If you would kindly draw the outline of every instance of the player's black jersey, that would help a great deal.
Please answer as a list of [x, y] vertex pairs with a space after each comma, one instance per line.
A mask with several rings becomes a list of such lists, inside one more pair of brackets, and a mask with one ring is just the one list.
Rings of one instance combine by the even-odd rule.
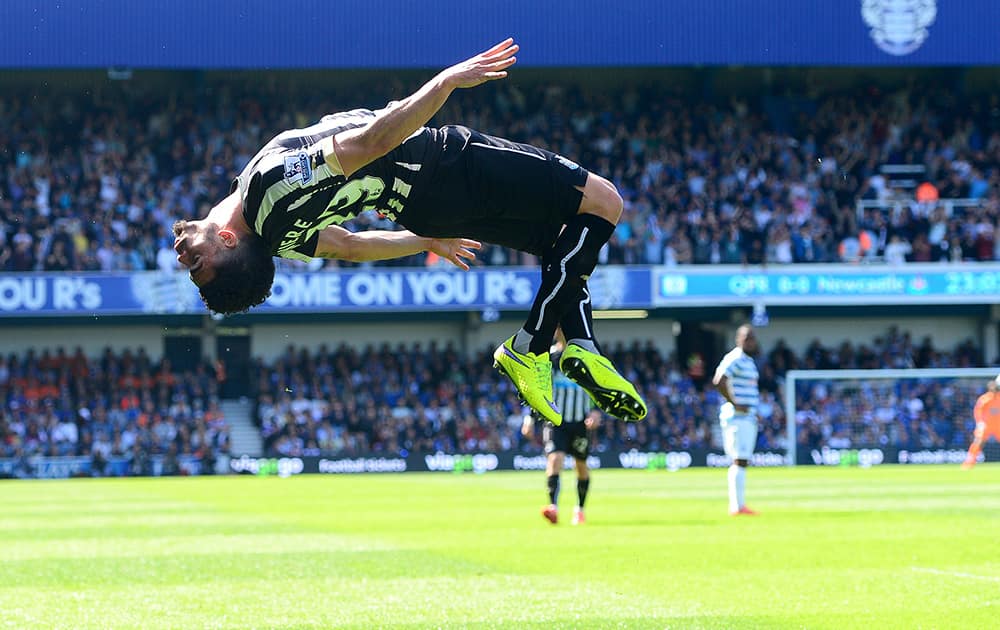
[[403, 211], [412, 187], [425, 179], [426, 167], [440, 151], [432, 140], [434, 132], [423, 127], [390, 153], [370, 163], [348, 177], [329, 168], [320, 141], [343, 131], [368, 125], [377, 116], [372, 110], [358, 109], [352, 111], [329, 115], [310, 127], [285, 131], [274, 138], [252, 159], [233, 183], [232, 190], [239, 190], [243, 204], [243, 215], [249, 226], [267, 242], [275, 256], [308, 260], [315, 254], [319, 231], [332, 224], [341, 224], [365, 211], [374, 210], [393, 221]]
[[463, 126], [449, 125], [437, 129], [421, 127], [395, 149], [346, 177], [327, 163], [323, 140], [340, 132], [369, 125], [379, 113], [360, 109], [327, 116], [311, 127], [286, 131], [272, 139], [248, 164], [232, 185], [242, 195], [244, 219], [269, 245], [273, 255], [307, 260], [315, 254], [319, 231], [332, 224], [340, 224], [366, 210], [374, 210], [418, 235], [437, 238], [469, 238], [541, 255], [552, 245], [566, 221], [577, 213], [588, 173], [575, 163], [549, 151], [484, 134]]

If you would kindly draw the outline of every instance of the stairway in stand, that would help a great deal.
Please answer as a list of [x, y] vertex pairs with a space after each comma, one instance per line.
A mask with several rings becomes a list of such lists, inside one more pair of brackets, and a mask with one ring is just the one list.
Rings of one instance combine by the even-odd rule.
[[263, 444], [259, 428], [253, 423], [253, 402], [245, 398], [231, 400], [224, 400], [219, 404], [230, 429], [231, 455], [238, 458], [243, 455], [262, 456]]

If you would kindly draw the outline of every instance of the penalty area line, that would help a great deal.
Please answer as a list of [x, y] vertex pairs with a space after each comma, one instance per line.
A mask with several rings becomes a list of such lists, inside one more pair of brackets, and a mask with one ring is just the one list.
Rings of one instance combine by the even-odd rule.
[[955, 571], [949, 571], [925, 567], [911, 567], [912, 571], [938, 575], [971, 579], [985, 580], [987, 581], [1000, 582], [1000, 577], [997, 576], [981, 575]]

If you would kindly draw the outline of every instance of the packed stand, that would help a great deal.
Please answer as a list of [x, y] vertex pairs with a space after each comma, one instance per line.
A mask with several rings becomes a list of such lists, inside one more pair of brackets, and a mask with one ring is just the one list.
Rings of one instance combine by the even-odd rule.
[[152, 361], [143, 349], [115, 353], [108, 349], [98, 357], [86, 357], [79, 347], [70, 355], [60, 348], [53, 352], [46, 350], [0, 356], [0, 458], [16, 458], [27, 477], [40, 456], [90, 456], [94, 475], [110, 474], [109, 462], [113, 459], [127, 458], [127, 474], [151, 474], [154, 464], [159, 474], [182, 474], [180, 458], [199, 459], [202, 472], [211, 472], [219, 455], [229, 452], [229, 429], [218, 404], [219, 379], [223, 373], [204, 363], [185, 371], [174, 370], [168, 360]]
[[[489, 351], [484, 350], [466, 358], [452, 346], [419, 345], [357, 349], [346, 346], [311, 351], [291, 346], [271, 364], [258, 360], [256, 369], [257, 415], [267, 454], [278, 456], [379, 454], [404, 456], [409, 453], [500, 451], [540, 452], [541, 444], [518, 433], [526, 411], [509, 382], [493, 369]], [[872, 393], [863, 405], [851, 389], [822, 382], [800, 391], [799, 443], [810, 448], [835, 443], [908, 446], [915, 437], [938, 447], [966, 442], [971, 431], [971, 394], [943, 398], [940, 384], [898, 382], [864, 388]], [[703, 360], [665, 356], [651, 342], [606, 348], [622, 374], [636, 384], [649, 406], [649, 416], [637, 424], [605, 419], [592, 438], [595, 452], [634, 448], [653, 451], [721, 448], [717, 417], [722, 398], [710, 383], [711, 371]], [[816, 341], [800, 356], [781, 342], [760, 357], [760, 393], [758, 450], [785, 449], [784, 376], [788, 369], [982, 366], [982, 358], [969, 341], [946, 353], [934, 348], [927, 338], [917, 345], [894, 329], [870, 343], [826, 348]], [[926, 414], [911, 415], [921, 398]], [[884, 407], [891, 403], [893, 413], [890, 423]], [[871, 405], [880, 409], [877, 415], [867, 413]], [[951, 423], [948, 432], [939, 424], [944, 421]], [[885, 394], [895, 387], [896, 397]]]
[[[997, 95], [961, 98], [948, 88], [883, 93], [867, 89], [806, 99], [769, 96], [715, 102], [674, 92], [669, 82], [652, 80], [600, 91], [572, 83], [521, 84], [511, 81], [455, 95], [432, 124], [460, 123], [557, 151], [614, 180], [626, 200], [624, 217], [603, 254], [603, 262], [661, 264], [837, 262], [869, 259], [890, 261], [997, 260], [1000, 241], [995, 234], [1000, 213], [1000, 122]], [[375, 108], [414, 89], [419, 82], [411, 72], [406, 83], [362, 74], [356, 84], [319, 90], [308, 80], [290, 77], [225, 81], [198, 76], [193, 88], [162, 98], [164, 87], [138, 78], [72, 93], [40, 88], [9, 90], [0, 96], [0, 269], [11, 271], [112, 271], [177, 269], [170, 227], [177, 218], [198, 218], [227, 193], [233, 177], [268, 139], [282, 129], [305, 126], [327, 112], [366, 106]], [[921, 203], [878, 170], [883, 163], [915, 164], [925, 169]], [[490, 246], [479, 257], [483, 265], [528, 263], [522, 254]], [[978, 199], [976, 206], [950, 211], [935, 198]], [[393, 226], [368, 214], [349, 225], [352, 229]], [[417, 266], [434, 262], [420, 256], [378, 264]], [[342, 261], [313, 261], [308, 269], [350, 265]], [[880, 205], [857, 214], [858, 198]], [[282, 269], [301, 269], [302, 263], [282, 261]]]

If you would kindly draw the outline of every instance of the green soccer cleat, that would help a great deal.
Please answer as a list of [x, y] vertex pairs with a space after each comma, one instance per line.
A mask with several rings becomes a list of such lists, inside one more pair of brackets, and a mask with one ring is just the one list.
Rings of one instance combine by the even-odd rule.
[[537, 412], [546, 420], [557, 426], [562, 423], [562, 416], [552, 397], [552, 366], [548, 353], [537, 355], [530, 353], [520, 353], [512, 348], [514, 337], [510, 337], [494, 351], [494, 366], [507, 376], [514, 384], [524, 402]]
[[587, 391], [596, 405], [606, 413], [626, 421], [640, 421], [647, 415], [647, 407], [634, 386], [620, 375], [608, 358], [594, 353], [574, 344], [570, 344], [565, 347], [560, 363], [560, 369], [566, 376]]

